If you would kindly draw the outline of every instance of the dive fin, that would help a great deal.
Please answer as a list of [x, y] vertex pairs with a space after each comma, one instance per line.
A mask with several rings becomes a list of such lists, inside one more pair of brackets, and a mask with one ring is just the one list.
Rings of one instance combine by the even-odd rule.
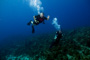
[[35, 33], [35, 30], [33, 25], [32, 28], [32, 33]]

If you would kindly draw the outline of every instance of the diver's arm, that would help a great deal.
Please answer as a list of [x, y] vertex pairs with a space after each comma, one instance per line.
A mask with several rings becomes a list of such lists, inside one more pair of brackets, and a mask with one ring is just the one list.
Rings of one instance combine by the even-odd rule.
[[36, 19], [35, 16], [33, 16], [35, 22]]
[[37, 21], [35, 16], [33, 16], [34, 20], [34, 21], [38, 23], [40, 21]]

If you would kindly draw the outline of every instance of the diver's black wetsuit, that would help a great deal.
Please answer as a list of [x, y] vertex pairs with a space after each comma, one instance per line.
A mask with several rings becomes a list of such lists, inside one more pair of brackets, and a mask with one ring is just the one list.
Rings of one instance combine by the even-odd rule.
[[56, 36], [55, 42], [52, 43], [50, 47], [51, 48], [54, 46], [58, 45], [60, 40], [62, 37], [62, 33], [61, 33], [58, 31], [57, 31], [55, 36]]
[[[34, 25], [37, 25], [41, 23], [45, 24], [44, 21], [44, 20], [48, 20], [47, 19], [46, 17], [42, 17], [41, 19], [40, 15], [36, 15], [38, 16], [35, 16], [36, 20], [40, 22], [35, 22], [34, 20], [32, 27], [32, 33], [34, 33], [35, 32]], [[30, 22], [26, 25], [30, 25], [31, 24], [31, 20]]]
[[38, 23], [35, 22], [35, 20], [33, 24], [38, 25], [40, 23], [45, 22], [43, 21], [48, 19], [46, 17], [42, 17], [41, 19], [40, 15], [36, 15], [38, 16], [35, 16], [36, 20], [40, 22]]

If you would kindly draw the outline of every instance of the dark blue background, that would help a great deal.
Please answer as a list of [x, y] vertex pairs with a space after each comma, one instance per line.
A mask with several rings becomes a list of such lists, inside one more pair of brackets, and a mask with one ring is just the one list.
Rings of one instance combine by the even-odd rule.
[[[49, 21], [45, 21], [46, 24], [41, 24], [37, 26], [35, 26], [36, 33], [35, 34], [45, 33], [53, 31], [55, 31], [55, 29], [51, 24], [54, 17], [57, 17], [58, 18], [58, 22], [61, 26], [62, 29], [73, 29], [79, 27], [85, 27], [90, 26], [90, 1], [88, 0], [41, 0], [42, 4], [42, 5], [44, 8], [44, 10], [45, 16], [50, 15], [50, 19]], [[27, 26], [26, 24], [31, 20], [33, 20], [33, 16], [37, 14], [37, 12], [35, 12], [31, 7], [30, 9], [29, 3], [24, 0], [0, 0], [0, 40], [7, 37], [19, 35], [18, 36], [22, 35], [25, 36], [31, 35], [30, 36], [34, 35], [31, 32], [31, 26]]]

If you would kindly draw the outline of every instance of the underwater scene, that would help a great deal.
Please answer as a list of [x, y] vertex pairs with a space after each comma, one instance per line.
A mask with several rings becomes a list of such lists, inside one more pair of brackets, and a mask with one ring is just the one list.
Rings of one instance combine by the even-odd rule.
[[90, 0], [0, 0], [0, 60], [90, 60]]

